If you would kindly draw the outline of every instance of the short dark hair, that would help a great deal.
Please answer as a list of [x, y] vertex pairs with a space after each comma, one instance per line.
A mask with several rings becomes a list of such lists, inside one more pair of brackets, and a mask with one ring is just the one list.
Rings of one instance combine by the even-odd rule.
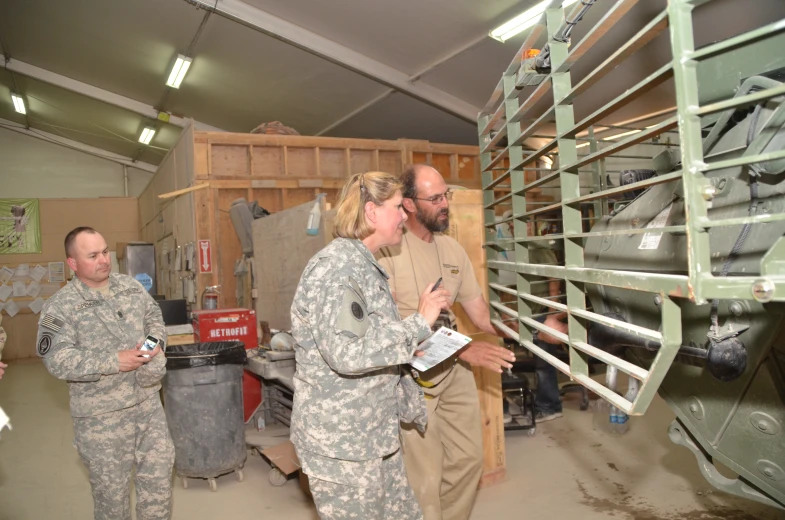
[[402, 185], [402, 198], [416, 199], [417, 194], [416, 180], [417, 176], [417, 170], [423, 167], [430, 167], [430, 165], [424, 164], [410, 164], [403, 172], [400, 177], [400, 181]]
[[67, 258], [72, 258], [71, 251], [74, 242], [77, 236], [82, 233], [87, 233], [94, 234], [98, 232], [94, 228], [85, 226], [80, 226], [70, 231], [66, 236], [64, 242], [65, 253]]

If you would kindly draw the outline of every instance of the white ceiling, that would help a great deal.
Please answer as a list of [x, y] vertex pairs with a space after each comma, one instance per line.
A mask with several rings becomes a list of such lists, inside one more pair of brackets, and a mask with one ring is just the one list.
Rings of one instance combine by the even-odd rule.
[[[463, 144], [476, 144], [476, 124], [400, 91], [387, 96], [351, 117], [346, 117], [391, 90], [385, 84], [267, 34], [217, 14], [210, 14], [185, 0], [92, 0], [68, 1], [34, 0], [16, 1], [0, 0], [0, 54], [47, 71], [227, 131], [246, 132], [263, 122], [279, 120], [308, 136], [330, 129], [323, 135], [393, 139], [402, 137]], [[250, 7], [279, 18], [411, 77], [463, 49], [467, 49], [427, 73], [417, 82], [480, 111], [526, 35], [502, 44], [485, 36], [490, 29], [534, 4], [537, 0], [329, 0], [244, 0]], [[179, 136], [179, 127], [155, 121], [159, 131], [150, 148], [136, 142], [141, 129], [154, 121], [130, 110], [0, 67], [0, 118], [152, 164], [157, 164]], [[696, 18], [697, 45], [717, 40], [785, 16], [783, 0], [755, 0], [747, 2], [715, 0]], [[669, 60], [667, 33], [605, 79], [603, 85], [576, 105], [576, 118], [583, 117]], [[573, 71], [574, 82], [591, 70], [665, 6], [665, 0], [642, 0]], [[662, 87], [652, 92], [645, 101], [614, 116], [613, 122], [674, 105], [672, 88]], [[194, 62], [179, 91], [163, 85], [176, 55], [189, 50]], [[614, 2], [599, 0], [572, 35], [577, 42]], [[13, 112], [9, 92], [18, 89], [26, 98], [30, 109], [27, 118]]]

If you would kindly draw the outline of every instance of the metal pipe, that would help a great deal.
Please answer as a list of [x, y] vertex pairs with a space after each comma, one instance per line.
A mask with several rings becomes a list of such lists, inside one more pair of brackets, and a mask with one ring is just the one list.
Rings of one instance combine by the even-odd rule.
[[127, 165], [122, 165], [123, 169], [124, 189], [124, 196], [128, 198], [128, 178]]

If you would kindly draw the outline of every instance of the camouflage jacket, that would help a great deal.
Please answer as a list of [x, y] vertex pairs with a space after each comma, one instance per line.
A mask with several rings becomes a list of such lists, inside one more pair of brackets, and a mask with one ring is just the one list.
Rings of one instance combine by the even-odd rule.
[[[418, 342], [430, 336], [430, 327], [418, 312], [401, 321], [387, 281], [387, 274], [361, 241], [338, 238], [313, 257], [305, 268], [294, 297], [291, 312], [293, 337], [297, 340], [294, 404], [291, 425], [291, 436], [305, 469], [309, 452], [323, 460], [366, 461], [381, 458], [398, 450], [400, 420], [424, 426], [427, 416], [422, 390], [400, 366], [411, 358]], [[329, 475], [315, 475], [326, 480]]]
[[108, 298], [87, 286], [76, 277], [47, 301], [41, 312], [38, 325], [37, 352], [52, 376], [69, 381], [71, 415], [75, 417], [86, 417], [130, 407], [143, 401], [160, 390], [160, 381], [165, 373], [166, 357], [160, 352], [150, 362], [134, 371], [120, 373], [118, 351], [132, 349], [149, 334], [166, 343], [166, 333], [160, 308], [139, 282], [126, 275], [110, 274]]

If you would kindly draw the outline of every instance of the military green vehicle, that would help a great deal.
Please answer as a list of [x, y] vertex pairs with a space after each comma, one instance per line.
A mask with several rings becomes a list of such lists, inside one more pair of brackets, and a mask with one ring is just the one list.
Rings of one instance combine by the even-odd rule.
[[[658, 392], [677, 415], [668, 432], [671, 440], [692, 450], [707, 481], [724, 491], [785, 509], [785, 212], [785, 11], [766, 14], [764, 23], [740, 23], [735, 33], [696, 47], [696, 32], [702, 10], [717, 2], [670, 0], [641, 23], [641, 9], [637, 10], [638, 31], [617, 48], [594, 60], [593, 67], [572, 78], [571, 72], [623, 23], [638, 1], [606, 2], [594, 25], [585, 29], [583, 39], [570, 42], [570, 33], [595, 2], [585, 1], [563, 10], [560, 1], [548, 2], [479, 119], [479, 128], [488, 247], [492, 250], [514, 249], [516, 261], [489, 260], [490, 304], [500, 317], [494, 322], [527, 348], [628, 415], [642, 415]], [[671, 56], [661, 67], [627, 85], [615, 98], [596, 109], [579, 111], [582, 97], [623, 62], [634, 59], [658, 37], [668, 45]], [[656, 91], [670, 93], [674, 107], [621, 125], [606, 123]], [[589, 362], [596, 359], [640, 382], [638, 391], [623, 396], [589, 375]], [[569, 349], [569, 363], [554, 357], [533, 343], [534, 331], [545, 331], [562, 339]], [[564, 335], [536, 320], [531, 310], [544, 305], [553, 313], [566, 312], [568, 333]], [[533, 286], [553, 278], [564, 280], [566, 299], [533, 296]], [[538, 247], [555, 248], [560, 259], [559, 265], [529, 263], [529, 250]], [[609, 164], [621, 164], [644, 145], [661, 150], [635, 165], [612, 172]], [[558, 186], [558, 202], [537, 202], [537, 187]], [[514, 239], [497, 239], [493, 227], [506, 220], [514, 222]], [[529, 234], [531, 222], [554, 221], [555, 234]], [[499, 284], [500, 271], [517, 272], [515, 286]], [[722, 476], [713, 463], [719, 461], [739, 475], [735, 480]], [[504, 318], [519, 321], [517, 334]], [[503, 210], [512, 207], [512, 217], [500, 219]], [[528, 50], [540, 47], [536, 59]]]

